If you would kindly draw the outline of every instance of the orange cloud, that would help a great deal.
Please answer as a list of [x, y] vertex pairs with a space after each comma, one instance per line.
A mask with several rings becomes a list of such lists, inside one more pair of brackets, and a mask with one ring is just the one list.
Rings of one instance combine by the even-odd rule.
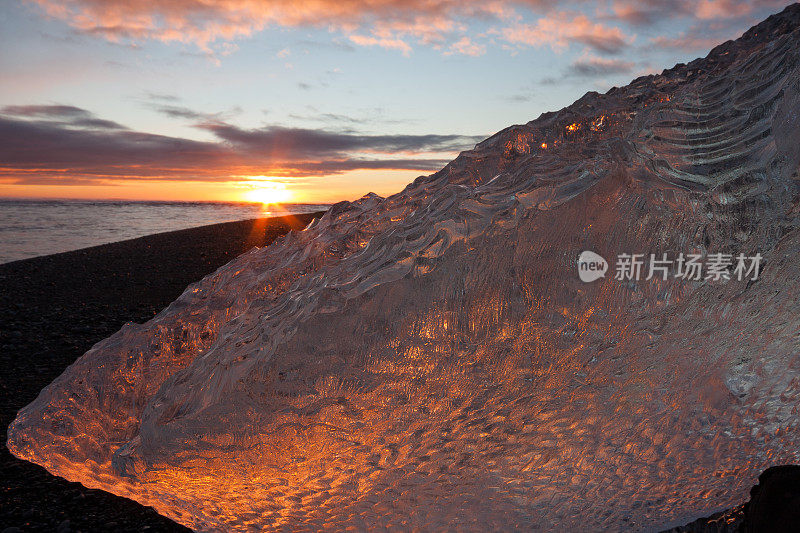
[[361, 46], [378, 46], [390, 49], [396, 49], [402, 51], [404, 55], [409, 55], [411, 51], [411, 47], [405, 41], [396, 38], [380, 37], [357, 35], [351, 35], [350, 39], [352, 42]]
[[725, 20], [744, 17], [752, 14], [758, 8], [776, 8], [787, 4], [784, 0], [757, 0], [753, 1], [731, 0], [651, 0], [647, 2], [636, 0], [615, 0], [612, 5], [613, 18], [634, 25], [652, 25], [667, 19], [678, 17], [687, 17], [691, 19], [706, 20]]
[[[755, 7], [753, 3], [734, 0], [702, 0], [695, 3], [695, 8], [694, 13], [698, 18], [706, 20], [713, 19], [721, 19], [744, 16], [752, 13]], [[762, 2], [760, 8], [767, 4], [777, 5], [782, 4], [785, 2]]]
[[613, 54], [621, 51], [627, 46], [632, 43], [635, 37], [626, 35], [620, 28], [607, 26], [590, 20], [586, 15], [566, 12], [556, 12], [538, 20], [535, 24], [519, 24], [505, 29], [503, 34], [507, 41], [513, 44], [520, 44], [537, 47], [548, 45], [555, 51], [559, 52], [565, 50], [572, 43], [581, 43], [603, 53]]
[[[340, 33], [356, 45], [381, 47], [397, 50], [408, 56], [416, 44], [429, 45], [447, 54], [481, 55], [487, 43], [476, 41], [489, 35], [500, 35], [511, 45], [540, 47], [546, 45], [557, 51], [565, 50], [571, 43], [580, 43], [602, 54], [618, 54], [635, 40], [635, 36], [612, 24], [619, 23], [634, 26], [655, 24], [676, 17], [685, 17], [698, 21], [713, 19], [730, 21], [753, 13], [756, 9], [780, 5], [786, 0], [651, 0], [647, 2], [622, 0], [592, 4], [583, 0], [573, 0], [559, 11], [554, 10], [558, 3], [538, 0], [364, 0], [185, 0], [28, 0], [53, 17], [62, 20], [81, 32], [119, 42], [154, 40], [195, 44], [208, 54], [217, 57], [231, 52], [230, 41], [249, 36], [271, 27], [317, 27]], [[475, 21], [492, 25], [487, 32], [470, 31]], [[594, 10], [592, 17], [577, 10], [588, 6]]]
[[[52, 17], [64, 20], [79, 31], [117, 41], [153, 39], [168, 42], [194, 43], [209, 53], [214, 47], [214, 43], [249, 36], [268, 27], [315, 26], [345, 33], [353, 43], [365, 46], [380, 46], [410, 53], [413, 42], [434, 46], [450, 53], [481, 54], [484, 45], [474, 42], [474, 36], [464, 41], [471, 20], [511, 21], [520, 18], [518, 9], [548, 12], [550, 5], [543, 0], [492, 1], [466, 0], [314, 0], [299, 2], [292, 0], [226, 0], [215, 2], [203, 2], [195, 0], [174, 0], [163, 2], [144, 0], [31, 0]], [[563, 48], [568, 41], [577, 40], [601, 50], [620, 47], [627, 41], [620, 30], [593, 23], [583, 15], [565, 19], [564, 13], [543, 19], [534, 27], [518, 26], [507, 30], [508, 37], [517, 44], [546, 41], [556, 48]]]
[[52, 17], [64, 20], [81, 32], [101, 36], [113, 41], [153, 39], [168, 42], [195, 43], [207, 51], [215, 41], [227, 41], [252, 34], [271, 26], [310, 26], [325, 27], [354, 35], [353, 42], [407, 50], [400, 37], [406, 35], [426, 44], [443, 40], [445, 35], [456, 27], [458, 18], [476, 16], [491, 17], [504, 16], [508, 11], [503, 2], [489, 2], [445, 0], [376, 0], [368, 2], [352, 0], [311, 0], [300, 2], [293, 0], [226, 0], [215, 2], [204, 2], [193, 0], [174, 0], [163, 2], [153, 2], [148, 0], [31, 0]]
[[444, 53], [447, 55], [451, 55], [455, 53], [476, 57], [482, 55], [486, 52], [486, 46], [475, 43], [466, 36], [463, 36], [460, 40], [452, 44], [447, 52]]

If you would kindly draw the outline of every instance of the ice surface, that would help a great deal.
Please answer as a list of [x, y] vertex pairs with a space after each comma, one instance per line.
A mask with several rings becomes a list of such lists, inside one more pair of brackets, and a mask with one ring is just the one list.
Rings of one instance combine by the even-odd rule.
[[[567, 109], [497, 133], [431, 176], [421, 177], [399, 194], [338, 204], [307, 229], [241, 256], [191, 287], [167, 309], [145, 325], [130, 324], [92, 348], [20, 412], [8, 432], [11, 452], [60, 476], [135, 499], [196, 530], [443, 529], [654, 530], [741, 502], [764, 467], [800, 460], [797, 408], [800, 403], [800, 234], [797, 195], [800, 152], [800, 38], [797, 9], [790, 9], [702, 59], [601, 95], [589, 93]], [[759, 281], [718, 283], [671, 280], [580, 282], [575, 262], [584, 249], [612, 259], [619, 253], [762, 253], [767, 263]]]

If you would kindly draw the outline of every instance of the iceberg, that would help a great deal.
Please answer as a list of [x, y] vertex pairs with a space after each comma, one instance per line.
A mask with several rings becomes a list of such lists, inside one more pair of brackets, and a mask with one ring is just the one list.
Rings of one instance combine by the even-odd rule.
[[[88, 351], [23, 409], [9, 428], [8, 447], [15, 456], [41, 465], [55, 475], [151, 505], [160, 513], [197, 531], [393, 529], [408, 530], [658, 530], [740, 503], [765, 467], [800, 461], [800, 200], [800, 8], [794, 5], [699, 59], [602, 94], [590, 92], [563, 110], [499, 132], [388, 199], [373, 194], [336, 205], [305, 229], [242, 255], [194, 285], [147, 324], [129, 324]], [[763, 256], [760, 275], [718, 280], [670, 275], [619, 279], [612, 264], [620, 254], [713, 256]], [[579, 278], [578, 259], [585, 250], [609, 261], [608, 271], [587, 283]]]

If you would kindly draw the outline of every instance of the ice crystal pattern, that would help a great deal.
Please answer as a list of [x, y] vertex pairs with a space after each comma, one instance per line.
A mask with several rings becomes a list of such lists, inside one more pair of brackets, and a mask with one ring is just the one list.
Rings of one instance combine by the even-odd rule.
[[[11, 452], [65, 478], [136, 500], [195, 530], [458, 529], [654, 530], [741, 502], [764, 467], [800, 460], [797, 411], [800, 404], [800, 231], [797, 195], [800, 154], [800, 16], [795, 6], [712, 51], [708, 57], [600, 94], [590, 92], [568, 108], [498, 132], [432, 175], [419, 178], [398, 194], [338, 204], [308, 228], [245, 254], [190, 287], [174, 303], [146, 324], [129, 324], [82, 356], [20, 413], [8, 432]], [[765, 269], [757, 281], [718, 283], [677, 279], [581, 283], [574, 265], [583, 249], [611, 258], [618, 253], [762, 253]]]

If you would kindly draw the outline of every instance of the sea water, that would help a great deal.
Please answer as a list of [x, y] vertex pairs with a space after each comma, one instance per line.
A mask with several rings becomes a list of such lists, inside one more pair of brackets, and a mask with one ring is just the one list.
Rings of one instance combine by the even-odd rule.
[[0, 263], [74, 250], [164, 232], [224, 222], [313, 212], [327, 209], [328, 205], [312, 204], [287, 204], [266, 206], [252, 203], [216, 202], [97, 201], [85, 200], [36, 200], [0, 199]]

